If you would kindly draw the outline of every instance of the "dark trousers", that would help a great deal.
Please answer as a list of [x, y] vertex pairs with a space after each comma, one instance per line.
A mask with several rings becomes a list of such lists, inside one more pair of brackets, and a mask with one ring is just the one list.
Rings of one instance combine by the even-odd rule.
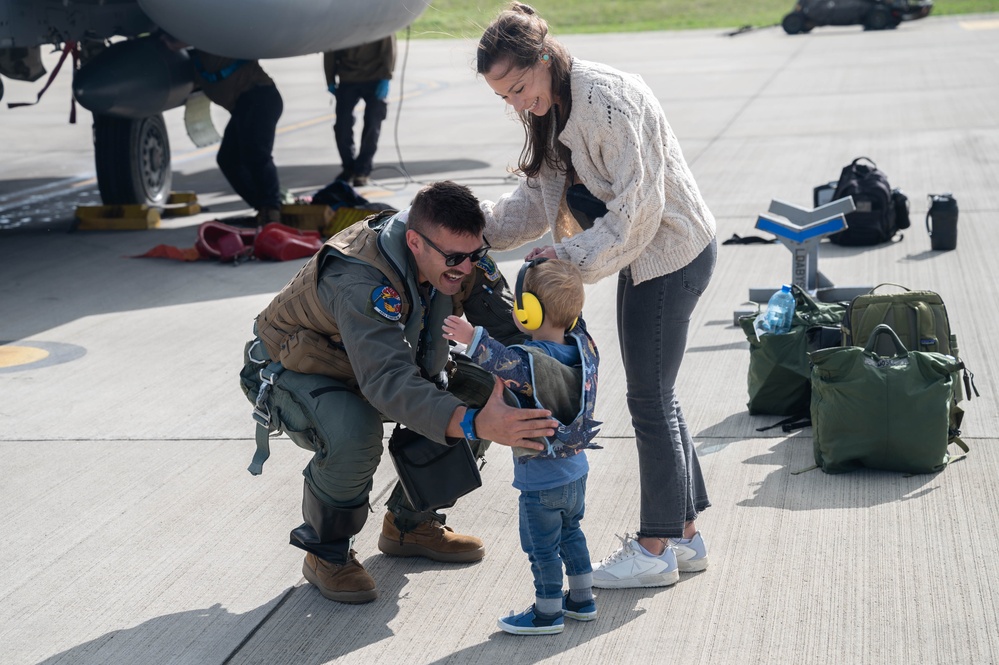
[[283, 101], [276, 86], [257, 86], [242, 94], [238, 99], [222, 139], [217, 155], [217, 164], [235, 192], [252, 207], [258, 210], [265, 208], [281, 209], [281, 196], [278, 175], [272, 156], [277, 123], [283, 111]]
[[[343, 169], [348, 175], [367, 176], [371, 172], [380, 134], [381, 125], [387, 114], [387, 103], [377, 98], [376, 93], [379, 81], [342, 83], [337, 87], [335, 113], [334, 134]], [[365, 102], [360, 148], [355, 155], [354, 128], [354, 109], [360, 100]]]

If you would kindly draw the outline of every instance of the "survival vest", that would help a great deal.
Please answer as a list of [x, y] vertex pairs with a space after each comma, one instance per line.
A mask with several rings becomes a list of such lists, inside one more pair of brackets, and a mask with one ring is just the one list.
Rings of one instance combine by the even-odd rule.
[[[581, 368], [571, 368], [556, 360], [539, 349], [526, 346], [516, 346], [528, 352], [533, 397], [536, 407], [550, 410], [560, 423], [553, 437], [547, 437], [548, 450], [534, 455], [518, 456], [518, 462], [524, 462], [532, 457], [545, 456], [564, 458], [575, 455], [578, 450], [588, 448], [600, 448], [593, 440], [601, 423], [593, 419], [597, 388], [599, 356], [594, 342], [583, 326], [577, 325], [566, 335], [575, 341], [581, 357]], [[572, 395], [567, 387], [581, 385], [579, 395]]]
[[381, 272], [400, 296], [402, 311], [401, 322], [407, 322], [412, 308], [402, 274], [380, 251], [378, 240], [380, 233], [392, 219], [393, 213], [387, 212], [376, 215], [351, 226], [330, 238], [316, 255], [306, 263], [298, 273], [257, 317], [257, 334], [264, 344], [271, 358], [280, 362], [284, 368], [303, 373], [327, 375], [356, 387], [356, 379], [343, 345], [338, 324], [320, 301], [318, 294], [318, 280], [320, 268], [331, 254], [336, 253], [371, 265]]

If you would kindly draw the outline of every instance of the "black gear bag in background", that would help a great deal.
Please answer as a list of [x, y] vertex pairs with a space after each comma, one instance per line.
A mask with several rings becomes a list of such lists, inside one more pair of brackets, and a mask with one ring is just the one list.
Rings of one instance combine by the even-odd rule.
[[[859, 157], [843, 168], [831, 200], [852, 196], [856, 210], [846, 215], [847, 228], [829, 237], [832, 243], [849, 246], [864, 246], [880, 244], [891, 240], [900, 229], [909, 228], [908, 199], [901, 190], [892, 189], [885, 175], [869, 157]], [[869, 165], [860, 162], [865, 160]]]

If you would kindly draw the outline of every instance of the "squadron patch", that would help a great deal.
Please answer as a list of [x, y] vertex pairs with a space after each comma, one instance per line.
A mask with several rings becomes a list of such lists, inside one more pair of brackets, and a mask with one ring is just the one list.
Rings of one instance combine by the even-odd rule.
[[391, 321], [400, 321], [402, 314], [402, 308], [401, 297], [395, 289], [389, 286], [379, 286], [372, 291], [371, 298], [374, 310], [383, 317]]
[[484, 272], [487, 279], [491, 282], [497, 281], [501, 275], [497, 266], [493, 259], [490, 256], [486, 255], [476, 263], [476, 266]]

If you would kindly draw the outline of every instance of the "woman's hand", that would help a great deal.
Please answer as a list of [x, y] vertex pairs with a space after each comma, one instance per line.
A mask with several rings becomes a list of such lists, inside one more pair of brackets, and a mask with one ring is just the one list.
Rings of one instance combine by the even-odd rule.
[[466, 346], [470, 344], [474, 334], [474, 329], [472, 325], [461, 317], [450, 315], [445, 320], [443, 324], [444, 338], [465, 344]]
[[552, 245], [541, 247], [532, 249], [530, 253], [525, 257], [525, 261], [530, 261], [541, 258], [552, 259], [558, 258]]

